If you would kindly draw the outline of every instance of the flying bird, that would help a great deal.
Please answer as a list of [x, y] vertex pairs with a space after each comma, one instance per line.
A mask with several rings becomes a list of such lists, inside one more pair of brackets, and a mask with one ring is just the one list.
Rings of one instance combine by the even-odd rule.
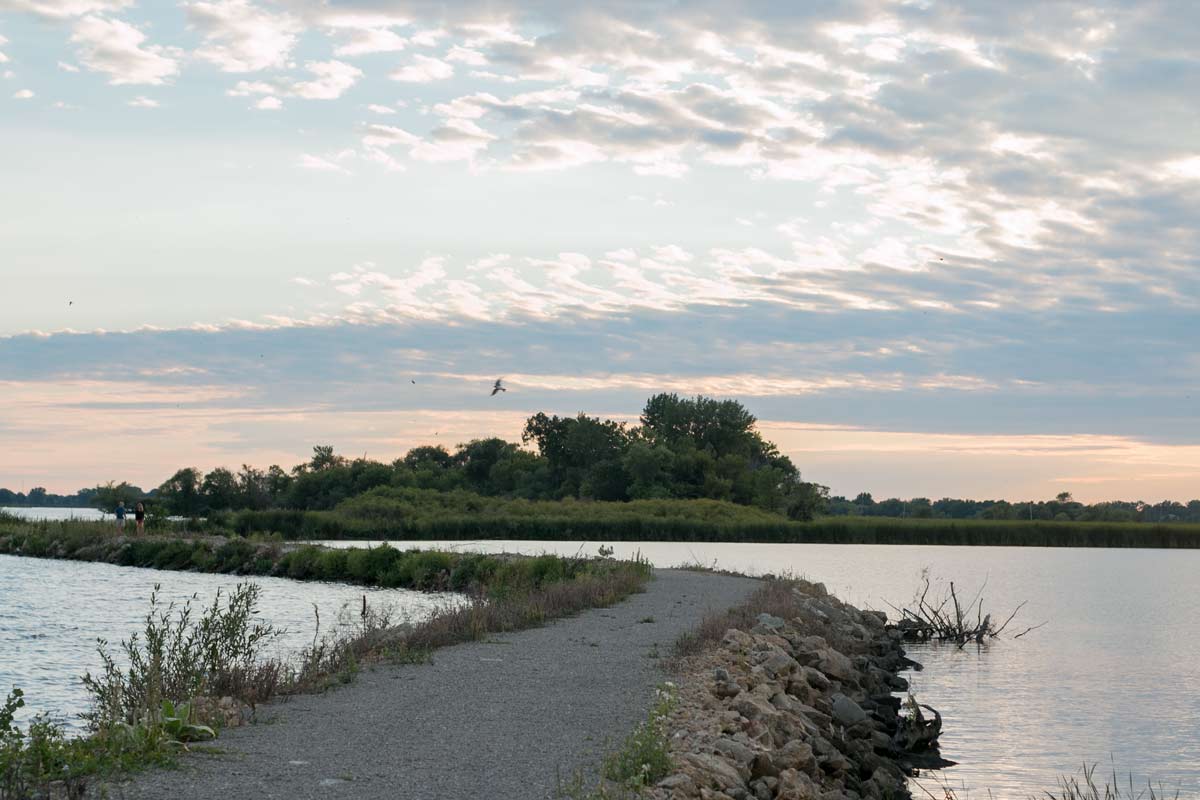
[[69, 301], [68, 304], [69, 306], [73, 306], [73, 301]]
[[497, 379], [494, 384], [494, 386], [490, 396], [495, 396], [499, 392], [506, 392], [507, 390], [502, 384], [502, 379]]
[[416, 383], [416, 381], [410, 379], [412, 384], [415, 385]]

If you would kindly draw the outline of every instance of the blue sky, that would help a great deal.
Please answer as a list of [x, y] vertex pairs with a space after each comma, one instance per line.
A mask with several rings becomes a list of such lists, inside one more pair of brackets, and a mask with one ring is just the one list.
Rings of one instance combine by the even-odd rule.
[[[1191, 38], [1200, 14], [1190, 3], [937, 3], [488, 2], [0, 0], [0, 387], [0, 485], [70, 489], [115, 477], [154, 485], [179, 464], [295, 463], [317, 441], [387, 459], [418, 443], [515, 432], [534, 410], [635, 416], [646, 396], [660, 389], [740, 398], [810, 477], [840, 492], [938, 496], [1186, 499], [1200, 495], [1197, 208], [1200, 197], [1200, 57]], [[513, 390], [493, 400], [486, 387], [503, 374]]]

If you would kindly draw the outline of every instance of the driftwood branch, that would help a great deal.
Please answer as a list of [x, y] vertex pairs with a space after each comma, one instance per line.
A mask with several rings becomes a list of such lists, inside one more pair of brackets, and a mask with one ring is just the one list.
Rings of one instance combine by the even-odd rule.
[[[893, 608], [901, 616], [895, 627], [907, 641], [949, 641], [962, 647], [969, 642], [984, 644], [1003, 633], [1026, 603], [1022, 601], [999, 627], [994, 623], [992, 614], [983, 612], [985, 582], [966, 605], [962, 604], [955, 583], [950, 581], [948, 591], [940, 598], [930, 598], [931, 584], [929, 577], [925, 575], [922, 589], [912, 608]], [[1045, 622], [1024, 630], [1012, 638], [1018, 638], [1046, 624]]]

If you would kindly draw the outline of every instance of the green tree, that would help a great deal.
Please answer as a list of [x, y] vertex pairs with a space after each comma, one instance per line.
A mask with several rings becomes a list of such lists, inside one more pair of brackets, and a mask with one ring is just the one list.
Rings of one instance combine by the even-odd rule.
[[318, 471], [342, 465], [346, 462], [343, 457], [335, 455], [333, 447], [328, 445], [319, 445], [313, 447], [313, 455], [308, 465], [311, 470]]
[[599, 499], [624, 499], [614, 491], [616, 483], [623, 471], [621, 460], [630, 441], [630, 435], [624, 423], [585, 416], [581, 413], [575, 417], [552, 417], [540, 413], [528, 419], [522, 435], [523, 442], [536, 442], [540, 455], [546, 459], [559, 495], [590, 496]]
[[239, 490], [237, 479], [231, 471], [225, 468], [215, 468], [204, 476], [200, 489], [203, 499], [203, 504], [207, 510], [223, 510], [233, 508], [238, 504]]
[[144, 494], [140, 488], [123, 481], [119, 483], [111, 481], [96, 487], [92, 502], [92, 506], [108, 513], [113, 513], [119, 504], [123, 504], [130, 509], [136, 501], [142, 498]]
[[203, 512], [203, 498], [201, 492], [201, 473], [196, 468], [185, 468], [179, 470], [158, 488], [157, 495], [164, 505], [168, 513], [181, 516], [197, 516]]

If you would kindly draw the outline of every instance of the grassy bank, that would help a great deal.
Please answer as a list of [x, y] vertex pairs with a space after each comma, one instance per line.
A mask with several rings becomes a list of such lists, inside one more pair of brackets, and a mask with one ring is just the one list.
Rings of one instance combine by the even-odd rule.
[[403, 551], [390, 547], [327, 549], [316, 546], [211, 536], [184, 538], [173, 536], [123, 537], [102, 523], [50, 522], [9, 524], [0, 522], [0, 554], [99, 562], [123, 566], [338, 582], [425, 591], [487, 592], [493, 595], [518, 593], [585, 576], [600, 576], [626, 568], [626, 562], [545, 555], [532, 558], [435, 551]]
[[[476, 512], [448, 510], [445, 516], [413, 516], [377, 514], [370, 517], [351, 516], [341, 509], [329, 512], [272, 511], [239, 513], [230, 519], [230, 528], [241, 534], [278, 534], [287, 539], [498, 540], [543, 540], [798, 543], [983, 546], [1200, 548], [1200, 525], [1128, 523], [909, 519], [866, 517], [827, 517], [803, 524], [758, 511], [741, 517], [705, 517], [702, 507], [689, 514], [647, 513], [634, 503], [519, 503], [536, 507], [536, 513], [516, 513], [504, 506]], [[670, 509], [669, 503], [726, 505], [710, 501], [659, 501]]]
[[[92, 559], [136, 565], [258, 574], [278, 574], [278, 556], [259, 553], [248, 544], [234, 544], [236, 536], [298, 540], [479, 540], [729, 542], [990, 546], [1200, 548], [1200, 525], [1096, 522], [963, 520], [872, 517], [825, 517], [809, 523], [792, 522], [768, 512], [713, 500], [665, 500], [628, 502], [534, 501], [482, 498], [475, 494], [388, 490], [368, 493], [329, 511], [267, 510], [212, 516], [201, 529], [231, 543], [217, 548], [132, 549], [125, 553]], [[82, 534], [85, 539], [114, 531], [100, 523], [39, 523], [56, 538]], [[0, 552], [5, 552], [4, 536], [11, 531], [29, 531], [38, 525], [0, 516]], [[27, 554], [59, 545], [34, 539]], [[300, 556], [290, 577], [309, 577]], [[187, 558], [198, 560], [190, 568]]]

